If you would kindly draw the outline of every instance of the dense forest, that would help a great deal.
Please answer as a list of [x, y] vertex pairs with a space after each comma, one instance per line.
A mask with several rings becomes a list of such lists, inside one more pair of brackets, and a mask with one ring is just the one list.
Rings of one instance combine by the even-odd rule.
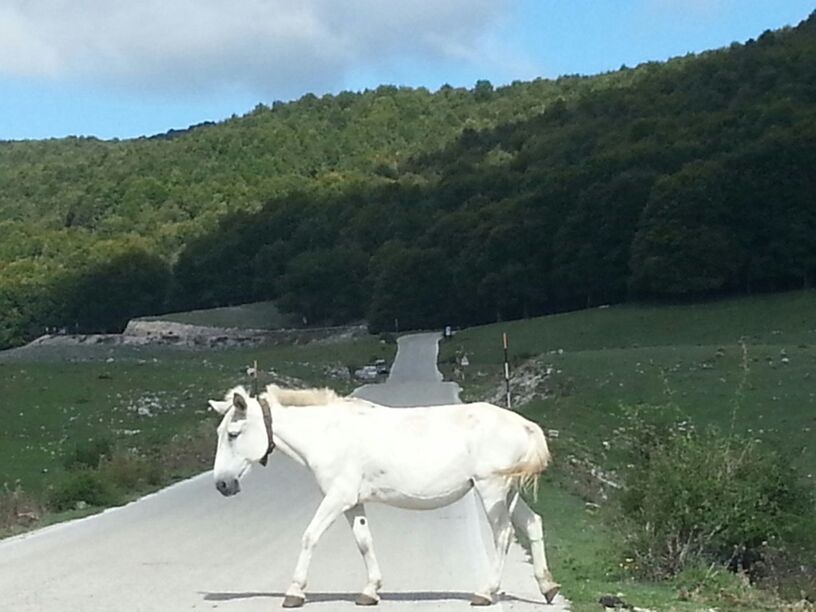
[[705, 296], [809, 286], [816, 274], [816, 34], [816, 15], [802, 23], [728, 48], [591, 77], [571, 76], [495, 87], [483, 80], [470, 89], [443, 87], [438, 92], [389, 86], [257, 107], [245, 116], [127, 142], [86, 139], [0, 143], [0, 347], [20, 343], [50, 327], [115, 331], [131, 316], [169, 309], [216, 306], [269, 298], [317, 323], [367, 318], [374, 329], [391, 328], [397, 318], [402, 328], [486, 322], [632, 299], [695, 299]]

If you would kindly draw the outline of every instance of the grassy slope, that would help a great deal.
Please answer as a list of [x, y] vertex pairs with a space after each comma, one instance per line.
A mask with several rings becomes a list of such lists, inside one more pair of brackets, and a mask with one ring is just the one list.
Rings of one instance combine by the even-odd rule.
[[[735, 427], [791, 451], [806, 475], [816, 473], [816, 452], [811, 441], [816, 426], [816, 382], [810, 374], [816, 358], [815, 292], [795, 293], [672, 307], [627, 306], [590, 310], [463, 330], [443, 347], [441, 358], [450, 373], [454, 353], [465, 351], [471, 363], [466, 370], [465, 398], [485, 398], [494, 392], [502, 381], [501, 332], [508, 332], [513, 368], [533, 357], [541, 358], [541, 368], [551, 365], [555, 372], [538, 390], [549, 389], [549, 396], [519, 407], [520, 411], [561, 434], [551, 441], [556, 461], [554, 471], [544, 480], [536, 505], [545, 521], [551, 566], [577, 610], [596, 610], [599, 595], [620, 593], [628, 603], [654, 609], [707, 609], [709, 604], [721, 609], [772, 609], [777, 603], [737, 584], [733, 577], [720, 577], [724, 582], [688, 601], [678, 601], [677, 593], [682, 581], [665, 584], [643, 584], [630, 579], [621, 564], [627, 563], [616, 551], [614, 534], [579, 497], [567, 491], [564, 483], [571, 480], [566, 458], [570, 455], [589, 456], [606, 466], [615, 466], [614, 429], [622, 424], [623, 407], [644, 404], [663, 405], [672, 415], [679, 411], [697, 424], [714, 423], [729, 429], [735, 415]], [[747, 376], [743, 364], [742, 338], [747, 349]], [[790, 361], [782, 363], [782, 350]], [[602, 442], [612, 442], [608, 451]]]
[[605, 458], [604, 440], [614, 446], [614, 429], [620, 424], [624, 406], [670, 404], [698, 425], [713, 423], [729, 430], [733, 419], [735, 428], [791, 451], [807, 475], [816, 474], [816, 447], [812, 443], [816, 420], [816, 376], [812, 375], [816, 359], [816, 292], [797, 292], [684, 306], [654, 307], [633, 305], [591, 310], [493, 325], [463, 331], [445, 347], [442, 359], [450, 361], [453, 351], [465, 350], [471, 362], [466, 375], [475, 382], [472, 393], [483, 394], [501, 378], [501, 332], [508, 332], [513, 365], [540, 354], [542, 366], [553, 366], [554, 372], [543, 385], [549, 391], [547, 399], [537, 399], [521, 409], [562, 434], [558, 444], [580, 445], [596, 457]]
[[279, 310], [274, 302], [268, 301], [234, 306], [165, 314], [154, 316], [140, 317], [141, 320], [154, 321], [168, 321], [194, 325], [228, 328], [253, 329], [277, 329], [302, 327], [301, 323], [294, 315], [284, 314]]

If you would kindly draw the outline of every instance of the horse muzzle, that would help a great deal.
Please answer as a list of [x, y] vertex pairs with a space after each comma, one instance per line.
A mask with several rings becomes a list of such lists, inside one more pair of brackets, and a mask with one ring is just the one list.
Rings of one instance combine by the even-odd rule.
[[241, 489], [240, 484], [238, 479], [233, 479], [229, 480], [216, 480], [216, 487], [221, 494], [227, 497], [232, 496], [240, 492]]

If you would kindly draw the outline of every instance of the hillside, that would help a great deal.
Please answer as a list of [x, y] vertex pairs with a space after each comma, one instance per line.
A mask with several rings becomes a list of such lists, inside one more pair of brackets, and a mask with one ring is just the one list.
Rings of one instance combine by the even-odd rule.
[[0, 346], [15, 345], [51, 326], [93, 330], [117, 330], [131, 317], [176, 308], [200, 308], [271, 299], [312, 321], [335, 322], [367, 316], [375, 328], [429, 326], [452, 321], [465, 324], [544, 313], [639, 296], [682, 298], [741, 291], [774, 290], [809, 284], [816, 264], [809, 237], [815, 228], [813, 168], [816, 127], [816, 16], [791, 29], [767, 33], [745, 45], [596, 76], [540, 80], [498, 88], [481, 81], [471, 90], [443, 87], [439, 92], [390, 87], [258, 107], [246, 116], [150, 139], [102, 142], [93, 139], [0, 143]]
[[[244, 116], [155, 137], [110, 142], [87, 138], [0, 143], [0, 219], [54, 230], [75, 229], [108, 236], [133, 232], [153, 237], [166, 255], [192, 233], [212, 226], [212, 220], [229, 211], [257, 209], [265, 200], [316, 179], [315, 186], [377, 177], [392, 178], [397, 165], [405, 158], [447, 145], [463, 128], [480, 129], [541, 112], [549, 101], [581, 89], [586, 79], [568, 78], [557, 81], [541, 80], [496, 89], [484, 82], [490, 93], [479, 95], [476, 89], [444, 88], [434, 94], [425, 89], [385, 86], [359, 93], [347, 92], [319, 97], [309, 94], [292, 103], [261, 104]], [[593, 86], [624, 81], [616, 74], [593, 79]]]
[[[713, 425], [761, 440], [771, 448], [783, 449], [811, 483], [816, 475], [816, 448], [813, 444], [813, 431], [816, 427], [816, 379], [811, 375], [816, 358], [816, 329], [811, 318], [816, 304], [816, 291], [803, 291], [676, 306], [623, 305], [465, 329], [443, 346], [441, 358], [449, 375], [466, 378], [469, 397], [483, 399], [492, 395], [503, 403], [503, 368], [502, 333], [508, 334], [513, 376], [513, 392], [519, 409], [560, 434], [554, 443], [560, 452], [588, 456], [609, 468], [620, 467], [615, 441], [626, 426], [628, 410], [651, 406], [655, 417], [668, 420], [680, 417], [697, 428]], [[470, 365], [454, 372], [456, 357], [467, 353]]]
[[[588, 86], [614, 87], [631, 79], [612, 74], [589, 79], [579, 77], [519, 83], [495, 90], [485, 81], [472, 90], [444, 87], [433, 95], [426, 90], [383, 86], [371, 91], [322, 96], [307, 95], [292, 103], [260, 104], [245, 116], [153, 138], [105, 141], [85, 138], [0, 143], [0, 313], [0, 347], [14, 345], [38, 335], [46, 327], [75, 327], [86, 331], [119, 329], [132, 317], [180, 307], [214, 305], [198, 299], [168, 301], [171, 265], [188, 240], [214, 230], [226, 214], [257, 210], [273, 197], [285, 198], [295, 190], [317, 193], [342, 191], [347, 185], [393, 183], [398, 165], [404, 158], [447, 145], [465, 128], [479, 129], [538, 113], [555, 97], [570, 97]], [[96, 312], [81, 317], [84, 303], [106, 301], [108, 295], [87, 295], [85, 289], [113, 276], [128, 277], [128, 270], [144, 268], [147, 279], [126, 279], [126, 303], [105, 303], [102, 308], [112, 316], [99, 320]]]
[[392, 329], [396, 318], [403, 328], [479, 324], [638, 298], [681, 300], [809, 286], [816, 266], [816, 197], [816, 16], [795, 29], [765, 34], [756, 41], [695, 57], [640, 67], [627, 86], [595, 89], [590, 85], [572, 100], [557, 100], [537, 116], [480, 131], [466, 129], [458, 140], [442, 150], [412, 158], [400, 166], [399, 180], [386, 185], [361, 183], [341, 191], [273, 198], [257, 214], [227, 216], [216, 231], [191, 242], [181, 254], [174, 279], [186, 298], [215, 305], [236, 296], [243, 301], [281, 297], [287, 305], [313, 317], [325, 316], [327, 303], [337, 316], [366, 316], [375, 329]]

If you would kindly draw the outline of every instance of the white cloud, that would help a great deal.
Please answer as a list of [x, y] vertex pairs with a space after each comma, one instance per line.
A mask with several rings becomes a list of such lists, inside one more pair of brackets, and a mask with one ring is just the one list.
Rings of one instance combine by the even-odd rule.
[[60, 81], [79, 81], [118, 88], [170, 92], [204, 92], [227, 88], [237, 88], [286, 98], [309, 90], [326, 91], [342, 85], [348, 72], [393, 64], [449, 62], [494, 65], [503, 52], [489, 36], [515, 2], [512, 0], [21, 0], [4, 0], [0, 10], [0, 74]]

